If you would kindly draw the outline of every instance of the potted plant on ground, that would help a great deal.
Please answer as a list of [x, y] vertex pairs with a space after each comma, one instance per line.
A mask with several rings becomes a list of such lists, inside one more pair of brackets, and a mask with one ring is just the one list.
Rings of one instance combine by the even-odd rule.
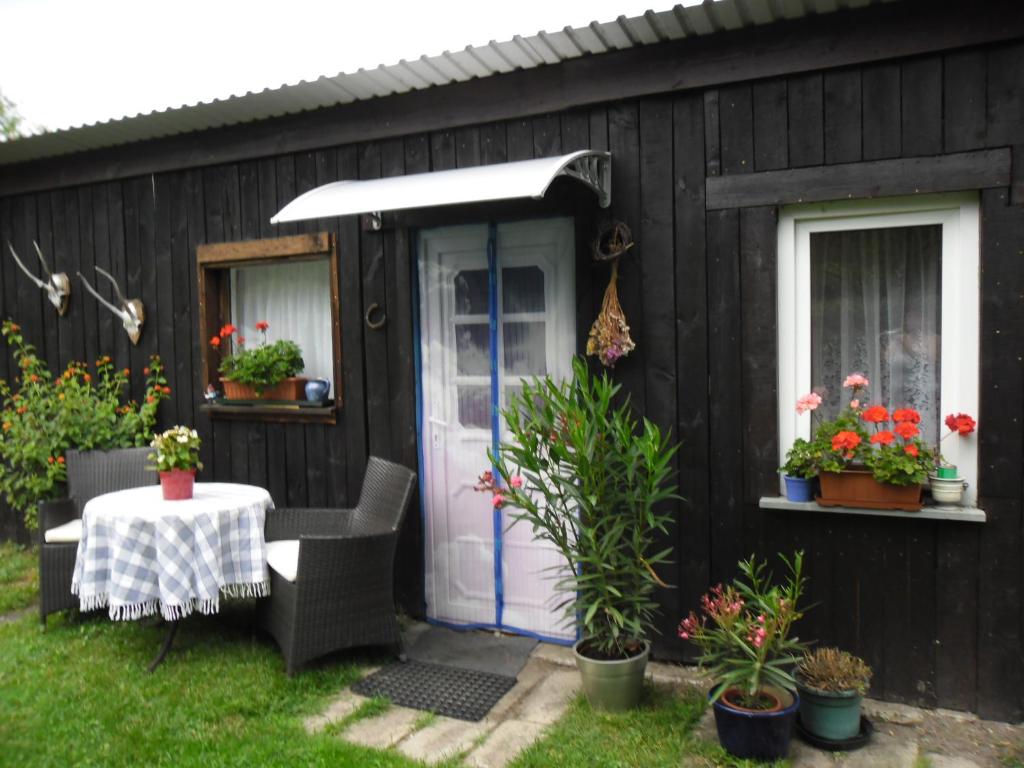
[[797, 552], [791, 560], [780, 555], [789, 570], [789, 577], [783, 585], [774, 585], [766, 564], [753, 557], [739, 563], [741, 576], [725, 587], [718, 585], [702, 598], [702, 616], [692, 612], [680, 623], [679, 634], [682, 639], [693, 641], [701, 650], [700, 665], [710, 670], [715, 682], [709, 694], [714, 710], [720, 744], [733, 756], [752, 759], [779, 759], [787, 754], [799, 700], [791, 671], [806, 646], [790, 634], [793, 625], [802, 615], [799, 607], [805, 581], [802, 574], [803, 552]]
[[219, 334], [211, 339], [210, 344], [218, 350], [228, 340], [232, 340], [236, 351], [222, 358], [219, 368], [227, 399], [301, 400], [305, 398], [306, 379], [296, 376], [305, 368], [301, 350], [295, 342], [288, 340], [279, 340], [271, 344], [267, 342], [268, 321], [259, 321], [255, 327], [262, 335], [261, 344], [255, 347], [246, 347], [246, 339], [232, 323], [222, 327]]
[[961, 501], [964, 488], [964, 480], [959, 475], [957, 466], [946, 462], [940, 451], [942, 441], [954, 434], [958, 435], [962, 438], [966, 438], [975, 431], [977, 424], [972, 417], [964, 413], [948, 414], [945, 420], [945, 425], [950, 431], [940, 439], [935, 450], [936, 461], [934, 474], [929, 476], [929, 484], [933, 499], [938, 503], [944, 505], [958, 505]]
[[839, 746], [859, 735], [861, 728], [861, 702], [870, 684], [872, 669], [861, 659], [837, 648], [823, 647], [807, 653], [798, 665], [795, 675], [800, 697], [800, 724], [805, 731], [821, 740], [834, 743]]
[[201, 441], [196, 430], [178, 425], [154, 437], [150, 445], [153, 451], [148, 457], [159, 475], [164, 500], [183, 500], [192, 498], [196, 471], [203, 466], [199, 458]]
[[521, 395], [514, 396], [503, 414], [512, 440], [501, 445], [497, 457], [488, 452], [494, 471], [483, 474], [477, 489], [493, 493], [493, 506], [506, 508], [514, 523], [529, 523], [536, 537], [549, 542], [563, 555], [564, 566], [556, 575], [566, 621], [582, 638], [573, 646], [588, 700], [596, 708], [618, 712], [635, 706], [639, 700], [656, 610], [655, 589], [666, 586], [654, 569], [669, 558], [672, 549], [655, 550], [655, 535], [666, 532], [672, 517], [669, 502], [678, 498], [669, 482], [676, 448], [656, 425], [645, 419], [639, 426], [627, 400], [616, 406], [619, 388], [606, 374], [592, 378], [582, 358], [574, 359], [572, 380], [557, 383], [549, 377], [523, 384]]
[[820, 422], [811, 441], [817, 456], [821, 492], [817, 502], [824, 505], [915, 511], [921, 509], [921, 487], [934, 465], [934, 455], [920, 438], [920, 413], [909, 407], [895, 409], [891, 414], [884, 405], [862, 403], [870, 382], [863, 374], [853, 373], [846, 377], [843, 386], [852, 390], [852, 397], [835, 418]]

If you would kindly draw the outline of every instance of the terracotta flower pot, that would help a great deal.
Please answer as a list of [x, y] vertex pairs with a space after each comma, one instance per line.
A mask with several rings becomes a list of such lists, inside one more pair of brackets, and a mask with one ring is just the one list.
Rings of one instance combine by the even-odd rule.
[[225, 379], [221, 379], [226, 399], [233, 400], [305, 400], [305, 386], [307, 379], [303, 377], [290, 377], [271, 388], [265, 389], [261, 394], [257, 394], [253, 386]]
[[921, 484], [897, 486], [876, 481], [870, 472], [862, 470], [845, 470], [839, 473], [823, 472], [819, 474], [821, 493], [816, 499], [817, 503], [824, 506], [838, 506], [875, 509], [898, 509], [908, 511], [917, 511], [921, 509]]
[[165, 500], [184, 500], [193, 498], [195, 469], [187, 470], [178, 469], [159, 472], [162, 493]]

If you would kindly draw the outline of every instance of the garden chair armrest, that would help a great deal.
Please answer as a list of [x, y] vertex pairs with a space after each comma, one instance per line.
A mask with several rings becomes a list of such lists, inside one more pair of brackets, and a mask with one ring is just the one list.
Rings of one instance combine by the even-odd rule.
[[72, 499], [68, 498], [46, 500], [38, 503], [38, 516], [39, 530], [41, 534], [51, 529], [69, 522], [79, 517], [80, 515], [77, 503]]
[[267, 510], [264, 534], [266, 542], [299, 538], [306, 535], [317, 536], [343, 536], [349, 529], [352, 516], [350, 509], [312, 508], [282, 508]]
[[377, 534], [352, 536], [301, 536], [298, 559], [297, 581], [300, 587], [308, 587], [317, 583], [327, 585], [328, 589], [340, 593], [368, 591], [385, 587], [390, 591], [393, 569], [394, 554], [398, 536], [397, 532], [390, 531]]

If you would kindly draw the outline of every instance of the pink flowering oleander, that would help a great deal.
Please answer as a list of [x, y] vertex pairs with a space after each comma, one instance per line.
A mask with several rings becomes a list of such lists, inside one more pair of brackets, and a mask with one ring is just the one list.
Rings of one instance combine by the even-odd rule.
[[517, 489], [522, 487], [523, 483], [522, 477], [519, 475], [515, 475], [510, 479], [509, 483], [511, 487]]
[[869, 380], [862, 374], [858, 372], [849, 374], [844, 381], [843, 386], [845, 388], [854, 388], [852, 389], [867, 388], [869, 385]]
[[802, 415], [804, 412], [816, 410], [822, 403], [822, 398], [817, 392], [811, 392], [799, 398], [796, 404], [796, 413]]

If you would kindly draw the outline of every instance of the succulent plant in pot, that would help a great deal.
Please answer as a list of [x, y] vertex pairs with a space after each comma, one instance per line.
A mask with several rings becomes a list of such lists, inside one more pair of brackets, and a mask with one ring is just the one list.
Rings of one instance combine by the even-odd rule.
[[798, 665], [795, 675], [801, 699], [800, 708], [800, 721], [803, 728], [814, 736], [841, 746], [842, 742], [852, 739], [859, 734], [861, 721], [861, 702], [869, 687], [872, 674], [871, 668], [861, 659], [845, 651], [830, 647], [822, 647], [807, 653]]
[[501, 445], [497, 456], [488, 453], [493, 469], [482, 475], [476, 489], [492, 493], [494, 506], [506, 509], [514, 524], [529, 524], [536, 538], [549, 542], [562, 554], [563, 564], [556, 574], [556, 589], [562, 593], [566, 624], [575, 627], [581, 638], [574, 648], [588, 701], [595, 707], [616, 712], [636, 706], [639, 700], [658, 605], [654, 590], [666, 586], [654, 570], [671, 556], [671, 549], [657, 549], [655, 536], [666, 531], [673, 517], [670, 502], [678, 498], [670, 479], [676, 447], [658, 427], [647, 419], [638, 424], [628, 400], [618, 399], [619, 387], [606, 374], [591, 376], [582, 358], [574, 359], [572, 380], [557, 382], [548, 377], [523, 383], [521, 395], [514, 396], [503, 414], [511, 439]]

